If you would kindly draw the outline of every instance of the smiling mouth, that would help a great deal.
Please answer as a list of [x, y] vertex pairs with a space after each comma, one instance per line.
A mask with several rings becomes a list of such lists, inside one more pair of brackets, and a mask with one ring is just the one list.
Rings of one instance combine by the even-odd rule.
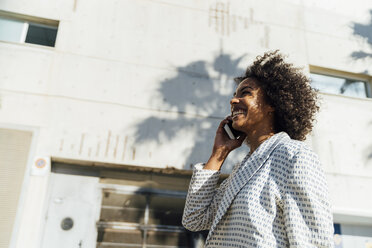
[[245, 115], [246, 113], [246, 111], [240, 110], [235, 110], [232, 112], [232, 116], [233, 118], [241, 114]]

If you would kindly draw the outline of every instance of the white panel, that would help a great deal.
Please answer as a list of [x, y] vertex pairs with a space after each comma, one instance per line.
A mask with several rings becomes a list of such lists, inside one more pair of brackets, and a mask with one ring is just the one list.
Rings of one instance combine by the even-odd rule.
[[[99, 217], [99, 212], [101, 200], [101, 192], [98, 187], [98, 178], [94, 177], [80, 176], [60, 174], [56, 174], [52, 173], [50, 180], [51, 181], [50, 194], [46, 219], [45, 229], [43, 237], [42, 248], [86, 247], [96, 247], [96, 237], [97, 239], [96, 223]], [[61, 225], [64, 218], [71, 218], [73, 222], [72, 228], [68, 230], [63, 230]]]

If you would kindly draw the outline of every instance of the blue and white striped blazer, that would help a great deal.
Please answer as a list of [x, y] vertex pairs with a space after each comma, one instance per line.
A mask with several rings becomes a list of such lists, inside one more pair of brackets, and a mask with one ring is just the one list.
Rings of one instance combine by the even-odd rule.
[[251, 156], [247, 156], [239, 165], [235, 166], [230, 176], [217, 187], [220, 171], [204, 170], [202, 164], [196, 165], [190, 184], [182, 221], [184, 227], [192, 231], [209, 230], [209, 234], [206, 241], [205, 247], [328, 247], [333, 247], [333, 224], [326, 180], [317, 156], [302, 142], [291, 139], [284, 131], [276, 134], [259, 146]]

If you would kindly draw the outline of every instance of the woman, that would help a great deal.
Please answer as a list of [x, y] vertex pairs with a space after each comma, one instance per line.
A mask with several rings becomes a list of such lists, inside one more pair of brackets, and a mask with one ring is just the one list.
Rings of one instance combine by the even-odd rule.
[[[236, 78], [238, 86], [231, 102], [231, 115], [222, 121], [217, 130], [212, 153], [207, 163], [196, 165], [191, 180], [182, 222], [185, 227], [192, 231], [209, 230], [205, 247], [333, 247], [333, 225], [325, 177], [317, 156], [302, 142], [311, 130], [315, 114], [318, 110], [316, 92], [309, 86], [309, 79], [291, 64], [285, 62], [282, 55], [275, 51], [260, 57], [249, 67], [243, 77]], [[240, 146], [245, 139], [251, 151], [238, 166], [234, 167], [229, 177], [217, 188], [217, 184], [222, 164], [230, 152]], [[243, 134], [237, 139], [230, 139], [222, 127], [232, 120], [232, 127]]]

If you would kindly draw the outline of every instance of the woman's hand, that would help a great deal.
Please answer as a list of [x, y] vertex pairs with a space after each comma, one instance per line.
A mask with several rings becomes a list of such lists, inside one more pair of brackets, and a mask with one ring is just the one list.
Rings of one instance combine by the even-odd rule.
[[231, 118], [229, 115], [228, 117], [221, 121], [221, 122], [216, 132], [213, 149], [210, 158], [207, 163], [204, 167], [204, 169], [219, 170], [221, 167], [224, 161], [230, 152], [235, 149], [241, 146], [246, 136], [245, 134], [241, 135], [238, 139], [230, 139], [225, 130], [224, 129], [224, 125], [228, 123]]

